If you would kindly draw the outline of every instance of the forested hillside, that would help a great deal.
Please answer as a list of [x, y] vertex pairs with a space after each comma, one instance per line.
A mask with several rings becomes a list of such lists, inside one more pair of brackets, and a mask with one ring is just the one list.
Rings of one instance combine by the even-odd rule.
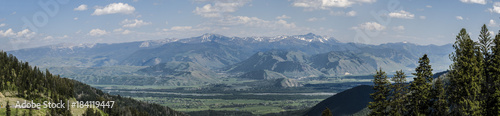
[[413, 82], [408, 87], [405, 83], [405, 74], [401, 72], [397, 73], [391, 79], [394, 83], [390, 84], [388, 76], [380, 69], [374, 77], [374, 88], [375, 92], [370, 95], [373, 100], [368, 106], [371, 110], [370, 115], [380, 116], [385, 115], [434, 115], [438, 116], [449, 115], [470, 115], [474, 116], [479, 115], [495, 116], [499, 115], [500, 105], [500, 72], [499, 68], [500, 64], [500, 32], [493, 40], [485, 24], [481, 29], [478, 42], [473, 41], [466, 29], [461, 29], [456, 37], [456, 41], [453, 47], [456, 50], [449, 56], [453, 63], [450, 67], [450, 71], [444, 76], [434, 79], [432, 72], [433, 70], [430, 64], [430, 60], [426, 54], [419, 59], [419, 64], [415, 70], [416, 73], [412, 73], [415, 77]]
[[[151, 104], [119, 96], [110, 95], [83, 83], [66, 78], [63, 78], [58, 75], [52, 75], [47, 69], [44, 73], [37, 67], [30, 66], [28, 62], [24, 62], [20, 61], [14, 56], [1, 51], [0, 54], [0, 92], [2, 93], [0, 97], [0, 102], [5, 103], [10, 99], [23, 99], [31, 101], [32, 100], [36, 103], [40, 103], [44, 101], [59, 102], [60, 100], [66, 104], [67, 101], [115, 101], [113, 108], [99, 108], [98, 112], [94, 113], [94, 109], [87, 108], [86, 115], [100, 114], [101, 111], [106, 114], [113, 116], [132, 115], [174, 115], [181, 116], [186, 114], [174, 111], [167, 107], [156, 104]], [[29, 114], [34, 115], [50, 115], [54, 116], [61, 115], [74, 115], [72, 110], [57, 108], [49, 108], [38, 111], [33, 114], [33, 109], [29, 109]], [[11, 107], [5, 109], [5, 114], [0, 114], [1, 115], [18, 115], [18, 113], [11, 112], [14, 107], [13, 107], [11, 103]], [[22, 114], [26, 115], [26, 111]]]

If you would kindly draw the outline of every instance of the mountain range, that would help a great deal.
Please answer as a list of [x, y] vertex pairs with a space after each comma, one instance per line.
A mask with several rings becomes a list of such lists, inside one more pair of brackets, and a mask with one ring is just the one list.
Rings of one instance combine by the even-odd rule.
[[[161, 77], [172, 77], [184, 75], [173, 79], [180, 80], [174, 82], [183, 82], [190, 79], [210, 82], [222, 76], [233, 75], [237, 77], [253, 71], [270, 71], [278, 73], [288, 78], [293, 78], [297, 79], [310, 77], [327, 76], [362, 75], [372, 74], [377, 68], [381, 68], [390, 73], [397, 70], [412, 71], [416, 66], [418, 58], [427, 53], [436, 72], [446, 70], [451, 62], [448, 58], [449, 53], [453, 52], [450, 44], [438, 46], [434, 45], [418, 45], [410, 43], [392, 43], [377, 45], [371, 45], [355, 43], [342, 43], [331, 37], [325, 37], [309, 33], [304, 35], [279, 36], [271, 37], [231, 37], [215, 34], [206, 34], [196, 37], [181, 39], [168, 39], [109, 44], [98, 43], [73, 45], [69, 44], [61, 44], [35, 48], [7, 51], [22, 60], [43, 68], [70, 67], [82, 69], [91, 69], [99, 67], [105, 68], [110, 67], [134, 67], [135, 71], [131, 71], [130, 75], [148, 75], [157, 79]], [[79, 74], [66, 70], [56, 71], [55, 74]], [[137, 71], [137, 67], [143, 67]]]

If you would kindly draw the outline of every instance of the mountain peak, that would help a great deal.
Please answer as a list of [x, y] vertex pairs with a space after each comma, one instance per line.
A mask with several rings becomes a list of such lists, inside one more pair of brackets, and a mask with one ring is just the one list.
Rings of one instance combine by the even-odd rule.
[[317, 36], [313, 33], [308, 33], [304, 36]]
[[223, 35], [212, 33], [206, 33], [201, 36], [202, 38], [213, 37], [218, 37], [223, 36]]
[[201, 37], [200, 35], [201, 41], [202, 42], [208, 42], [216, 40], [214, 39], [225, 37], [225, 36], [218, 34], [210, 33], [207, 33], [203, 34]]

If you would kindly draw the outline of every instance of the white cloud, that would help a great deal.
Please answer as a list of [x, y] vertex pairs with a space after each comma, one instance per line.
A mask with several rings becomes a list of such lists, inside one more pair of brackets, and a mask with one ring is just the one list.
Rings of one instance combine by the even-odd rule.
[[432, 8], [432, 6], [430, 5], [426, 5], [427, 8]]
[[409, 19], [413, 19], [415, 15], [403, 10], [398, 11], [400, 12], [392, 12], [387, 15], [390, 17], [396, 18]]
[[112, 3], [103, 8], [97, 8], [92, 15], [103, 15], [119, 13], [124, 14], [132, 14], [135, 10], [135, 8], [134, 7], [129, 5], [126, 3]]
[[497, 23], [492, 19], [491, 18], [488, 24], [488, 26], [493, 27], [498, 27]]
[[165, 21], [165, 24], [168, 25], [169, 24], [168, 21]]
[[0, 27], [2, 27], [6, 26], [5, 22], [4, 24], [3, 22], [1, 25], [0, 23]]
[[256, 17], [238, 16], [232, 16], [218, 22], [222, 24], [223, 25], [232, 25], [230, 26], [239, 25], [243, 25], [249, 27], [256, 27], [274, 29], [280, 28], [283, 29], [287, 29], [294, 28], [297, 26], [293, 23], [288, 23], [288, 22], [284, 20], [270, 21], [261, 19]]
[[74, 20], [78, 20], [78, 17], [74, 17]]
[[119, 29], [114, 29], [113, 32], [120, 32], [124, 30], [121, 28], [117, 28]]
[[114, 29], [113, 32], [120, 33], [124, 35], [129, 34], [133, 31], [131, 31], [126, 29], [125, 30], [121, 28], [117, 28], [119, 29]]
[[495, 35], [494, 31], [487, 31], [491, 34], [489, 35]]
[[357, 13], [354, 11], [349, 11], [351, 12], [347, 12], [346, 15], [349, 16], [356, 16]]
[[350, 7], [354, 4], [368, 3], [372, 3], [377, 1], [375, 0], [295, 0], [292, 4], [293, 6], [298, 7], [302, 7], [307, 8], [312, 10], [317, 9], [327, 9], [331, 7]]
[[345, 11], [336, 11], [338, 12], [334, 11], [330, 11], [330, 15], [339, 16], [356, 16], [357, 12], [355, 11], [343, 12]]
[[30, 38], [34, 37], [36, 33], [35, 32], [31, 32], [29, 29], [25, 29], [18, 32], [15, 32], [10, 28], [6, 30], [0, 30], [0, 37], [16, 38]]
[[492, 12], [500, 14], [500, 2], [495, 2], [493, 6], [493, 8], [489, 8], [489, 11]]
[[173, 28], [172, 26], [170, 30], [177, 31], [182, 31], [191, 30], [192, 28], [192, 26], [174, 26]]
[[46, 40], [50, 40], [55, 38], [52, 36], [46, 36], [46, 37], [42, 39]]
[[319, 18], [313, 17], [306, 20], [310, 22], [319, 21], [326, 20], [326, 18], [325, 17]]
[[463, 20], [463, 17], [461, 16], [456, 16], [456, 19], [459, 20]]
[[99, 29], [93, 29], [90, 31], [89, 31], [88, 35], [93, 36], [101, 36], [107, 34], [108, 34], [108, 32], [104, 30], [102, 30], [98, 28]]
[[356, 27], [352, 27], [352, 29], [358, 29], [367, 30], [374, 31], [372, 30], [380, 31], [384, 30], [386, 27], [378, 23], [374, 22], [365, 22], [367, 23], [360, 24]]
[[133, 31], [128, 30], [125, 30], [121, 33], [125, 35], [127, 34], [129, 34]]
[[201, 16], [206, 17], [220, 17], [225, 13], [230, 13], [235, 12], [238, 8], [244, 6], [247, 2], [248, 4], [249, 0], [229, 1], [221, 0], [222, 1], [217, 0], [212, 4], [207, 4], [202, 7], [196, 7], [196, 9], [192, 12], [194, 13]]
[[137, 20], [139, 19], [130, 20], [126, 19], [121, 22], [122, 26], [123, 27], [127, 27], [131, 28], [143, 26], [153, 24], [150, 22], [145, 22], [142, 20]]
[[460, 0], [461, 2], [466, 3], [473, 3], [485, 5], [487, 3], [486, 0]]
[[405, 29], [405, 27], [401, 25], [399, 26], [397, 26], [393, 27], [393, 30], [398, 31], [404, 31]]
[[283, 16], [277, 16], [276, 19], [287, 19], [292, 18], [286, 15], [281, 15]]
[[84, 11], [88, 9], [87, 6], [88, 5], [83, 4], [81, 5], [76, 8], [73, 9], [76, 11]]
[[426, 16], [419, 16], [420, 19], [426, 19]]

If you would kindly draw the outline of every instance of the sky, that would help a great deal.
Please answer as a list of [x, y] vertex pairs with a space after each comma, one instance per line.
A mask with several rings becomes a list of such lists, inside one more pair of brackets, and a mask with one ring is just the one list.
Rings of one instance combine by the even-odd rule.
[[351, 42], [367, 44], [378, 44], [398, 42], [408, 42], [423, 45], [433, 44], [438, 45], [453, 43], [456, 35], [462, 28], [466, 28], [473, 39], [477, 40], [481, 25], [486, 24], [493, 36], [498, 33], [500, 22], [500, 1], [482, 0], [0, 0], [0, 50], [12, 50], [58, 44], [115, 43], [173, 38], [184, 38], [200, 36], [206, 33], [220, 34], [231, 37], [272, 36], [287, 35], [300, 35], [311, 33], [323, 36], [332, 37], [342, 42]]

